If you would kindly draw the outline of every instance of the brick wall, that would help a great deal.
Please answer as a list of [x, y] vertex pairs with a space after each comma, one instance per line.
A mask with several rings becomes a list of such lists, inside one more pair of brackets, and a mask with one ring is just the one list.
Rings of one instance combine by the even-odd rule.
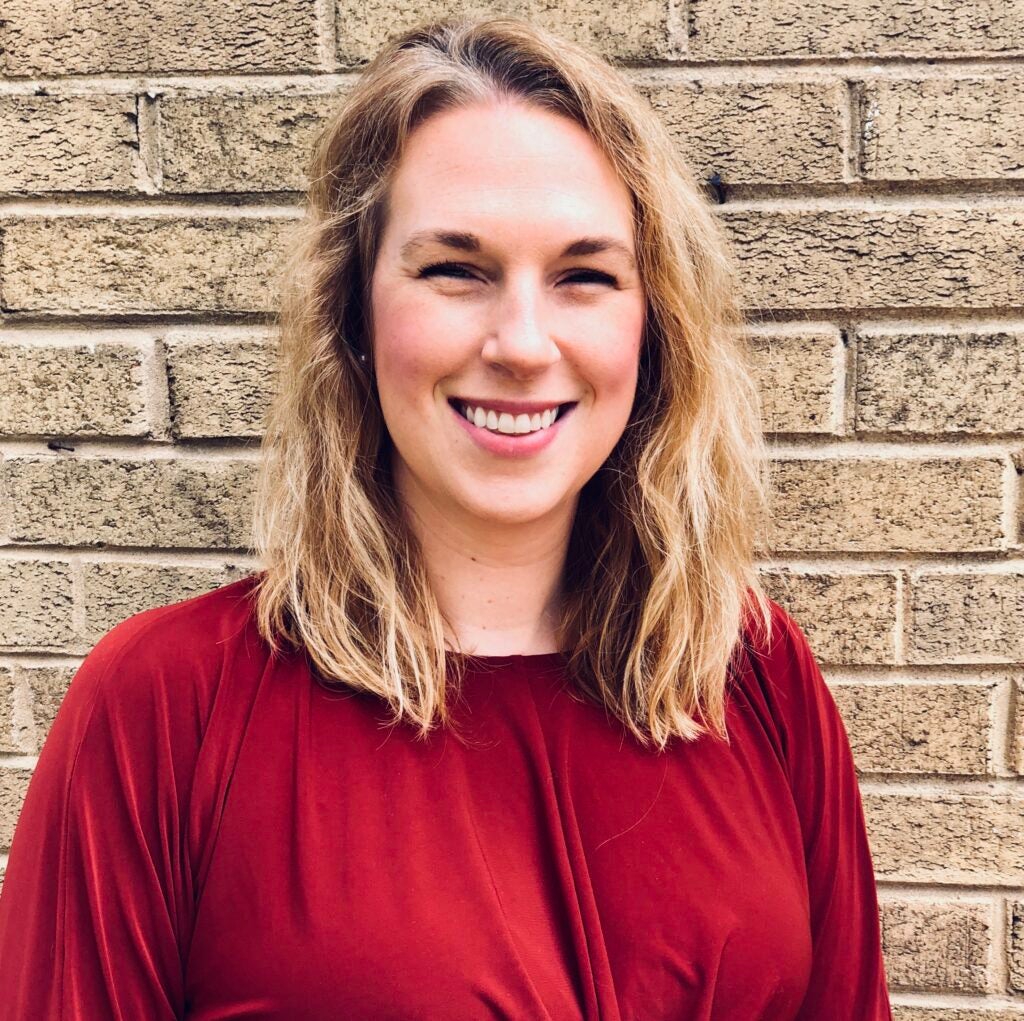
[[[885, 952], [898, 1021], [1003, 1021], [1024, 1017], [1024, 556], [1021, 544], [1024, 389], [1024, 3], [1004, 0], [838, 0], [828, 5], [700, 0], [564, 1], [502, 5], [590, 44], [624, 66], [665, 120], [700, 177], [722, 181], [720, 217], [739, 254], [775, 461], [777, 559], [762, 566], [770, 590], [804, 626], [846, 720], [861, 779], [882, 904]], [[456, 6], [319, 0], [164, 0], [70, 0], [57, 8], [34, 0], [5, 0], [0, 46], [0, 847], [8, 846], [31, 767], [76, 664], [103, 632], [134, 611], [193, 595], [248, 573], [247, 526], [263, 411], [272, 385], [272, 279], [282, 239], [298, 215], [303, 155], [334, 99], [389, 33]]]

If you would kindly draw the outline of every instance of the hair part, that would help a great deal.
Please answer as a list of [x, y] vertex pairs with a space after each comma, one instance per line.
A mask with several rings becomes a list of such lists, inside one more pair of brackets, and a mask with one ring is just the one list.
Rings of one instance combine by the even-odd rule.
[[522, 102], [564, 115], [586, 129], [633, 195], [636, 256], [648, 303], [636, 399], [625, 432], [607, 460], [582, 490], [570, 538], [559, 635], [576, 691], [612, 712], [642, 742], [663, 749], [674, 735], [691, 742], [709, 731], [728, 742], [725, 720], [727, 682], [755, 622], [770, 637], [772, 612], [754, 566], [754, 552], [768, 519], [768, 468], [757, 394], [742, 345], [737, 275], [711, 207], [649, 104], [615, 68], [587, 50], [516, 18], [446, 19], [419, 27], [389, 42], [367, 67], [320, 134], [308, 170], [306, 214], [282, 270], [278, 388], [266, 422], [253, 528], [253, 545], [265, 566], [253, 591], [259, 631], [277, 652], [285, 642], [305, 650], [322, 682], [376, 693], [424, 738], [437, 723], [452, 724], [448, 689], [461, 681], [465, 661], [445, 649], [443, 614], [431, 590], [418, 543], [406, 522], [390, 476], [389, 443], [373, 381], [369, 286], [387, 213], [388, 190], [412, 131], [438, 111], [498, 100]]

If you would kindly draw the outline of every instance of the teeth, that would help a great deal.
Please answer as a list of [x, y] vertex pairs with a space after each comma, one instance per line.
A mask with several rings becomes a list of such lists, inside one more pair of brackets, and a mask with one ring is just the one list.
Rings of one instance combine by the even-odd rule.
[[548, 408], [543, 413], [513, 415], [509, 413], [499, 414], [492, 410], [462, 405], [462, 413], [465, 418], [479, 428], [485, 428], [490, 431], [512, 435], [525, 434], [548, 428], [558, 417], [558, 407]]

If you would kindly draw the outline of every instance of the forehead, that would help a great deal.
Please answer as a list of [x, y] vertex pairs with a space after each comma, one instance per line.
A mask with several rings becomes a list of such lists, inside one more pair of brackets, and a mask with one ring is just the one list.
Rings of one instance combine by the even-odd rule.
[[495, 101], [436, 113], [411, 134], [392, 181], [389, 198], [389, 220], [394, 242], [399, 245], [410, 233], [439, 225], [481, 233], [517, 225], [520, 234], [532, 227], [545, 232], [572, 232], [616, 236], [625, 242], [631, 241], [633, 215], [631, 194], [604, 153], [584, 128], [565, 116], [519, 102]]

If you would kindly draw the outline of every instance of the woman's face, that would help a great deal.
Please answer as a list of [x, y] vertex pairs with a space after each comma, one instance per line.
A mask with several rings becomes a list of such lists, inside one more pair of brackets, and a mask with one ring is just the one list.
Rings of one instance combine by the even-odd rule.
[[572, 512], [579, 492], [610, 454], [628, 421], [635, 393], [646, 303], [636, 264], [631, 195], [585, 130], [561, 115], [513, 102], [494, 102], [438, 113], [416, 128], [396, 172], [371, 287], [374, 365], [383, 416], [394, 445], [393, 470], [400, 495], [415, 508], [427, 502], [447, 519], [519, 523]]

